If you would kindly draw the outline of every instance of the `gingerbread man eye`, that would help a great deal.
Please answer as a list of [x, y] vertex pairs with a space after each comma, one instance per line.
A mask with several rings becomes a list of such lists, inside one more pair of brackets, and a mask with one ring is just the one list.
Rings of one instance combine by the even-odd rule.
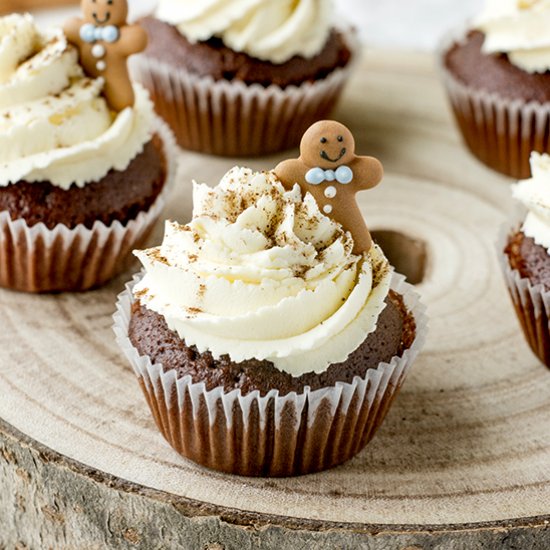
[[327, 138], [323, 137], [320, 140], [321, 143], [324, 144], [328, 142]]
[[342, 137], [341, 135], [337, 137], [338, 142], [343, 142], [344, 140], [343, 135]]

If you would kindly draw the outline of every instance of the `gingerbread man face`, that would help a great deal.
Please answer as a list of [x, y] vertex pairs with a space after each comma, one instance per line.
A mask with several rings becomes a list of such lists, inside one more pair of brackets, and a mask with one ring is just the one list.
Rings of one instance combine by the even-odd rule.
[[318, 166], [324, 169], [329, 169], [350, 163], [355, 158], [355, 141], [353, 135], [346, 126], [334, 121], [327, 121], [322, 124], [316, 123], [307, 130], [302, 139], [300, 148], [301, 158], [306, 164], [312, 167]]
[[83, 18], [85, 22], [100, 26], [111, 25], [119, 27], [126, 24], [128, 13], [128, 7], [127, 0], [82, 0], [81, 7], [83, 14]]
[[69, 42], [79, 49], [80, 55], [80, 62], [86, 74], [93, 78], [103, 77], [104, 81], [104, 94], [111, 108], [117, 112], [134, 105], [135, 98], [132, 84], [128, 73], [127, 62], [128, 57], [145, 49], [147, 42], [146, 31], [137, 25], [127, 25], [126, 20], [128, 13], [128, 7], [127, 0], [82, 0], [81, 5], [84, 17], [70, 20], [63, 26]]
[[352, 234], [354, 241], [354, 254], [362, 254], [368, 252], [372, 244], [370, 234], [357, 204], [355, 196], [357, 192], [375, 187], [381, 180], [383, 175], [383, 168], [379, 161], [371, 157], [363, 157], [355, 155], [355, 141], [349, 129], [336, 121], [321, 121], [309, 128], [302, 138], [299, 158], [282, 162], [275, 169], [275, 173], [286, 188], [291, 189], [296, 183], [300, 186], [303, 194], [311, 193], [323, 213], [330, 216]]

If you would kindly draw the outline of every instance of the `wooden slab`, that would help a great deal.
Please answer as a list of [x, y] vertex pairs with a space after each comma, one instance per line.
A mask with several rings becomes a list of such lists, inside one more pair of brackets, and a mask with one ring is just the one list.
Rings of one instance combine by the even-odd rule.
[[[409, 545], [446, 548], [450, 542], [465, 546], [547, 548], [550, 544], [550, 373], [535, 360], [522, 338], [498, 268], [494, 243], [499, 227], [512, 209], [508, 181], [479, 165], [461, 146], [429, 56], [372, 52], [366, 56], [335, 115], [354, 130], [360, 153], [378, 156], [385, 164], [387, 176], [380, 187], [360, 197], [370, 227], [402, 233], [417, 243], [411, 250], [426, 252], [425, 276], [418, 288], [429, 308], [431, 332], [425, 349], [375, 440], [356, 459], [332, 471], [291, 480], [246, 479], [209, 472], [180, 458], [157, 433], [133, 375], [114, 343], [110, 316], [126, 275], [99, 291], [83, 294], [38, 297], [0, 291], [0, 465], [0, 482], [9, 488], [0, 498], [0, 546], [32, 541], [64, 541], [68, 546], [101, 541], [104, 546], [148, 548], [155, 536], [187, 548], [235, 548], [255, 544], [264, 548], [335, 547], [393, 548]], [[183, 153], [179, 187], [165, 215], [184, 221], [189, 219], [191, 178], [214, 184], [236, 161]], [[262, 170], [274, 166], [281, 156], [240, 162]]]

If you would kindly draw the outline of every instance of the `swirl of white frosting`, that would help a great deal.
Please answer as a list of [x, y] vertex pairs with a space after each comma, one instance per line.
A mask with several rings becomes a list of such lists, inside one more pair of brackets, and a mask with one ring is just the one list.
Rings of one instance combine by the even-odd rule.
[[531, 166], [532, 176], [530, 179], [521, 181], [512, 186], [513, 196], [528, 208], [528, 213], [522, 228], [523, 233], [528, 237], [532, 237], [537, 244], [546, 248], [550, 251], [550, 156], [546, 154], [541, 154], [533, 152], [531, 156]]
[[30, 16], [13, 15], [0, 19], [0, 187], [21, 181], [46, 181], [65, 189], [74, 184], [81, 186], [104, 177], [111, 169], [124, 170], [151, 137], [154, 116], [153, 107], [144, 89], [136, 86], [136, 104], [114, 116], [102, 95], [103, 80], [86, 78], [78, 62], [78, 52], [67, 42], [63, 33], [41, 34]]
[[328, 38], [332, 24], [332, 0], [160, 0], [156, 17], [176, 26], [192, 42], [203, 41], [215, 36], [220, 37], [229, 48], [239, 52], [244, 52], [251, 56], [277, 64], [283, 63], [296, 55], [308, 58], [315, 56], [322, 50]]
[[308, 192], [303, 199], [298, 185], [286, 192], [274, 173], [254, 173], [249, 169], [233, 168], [215, 188], [194, 184], [194, 218], [186, 227], [169, 221], [161, 247], [135, 252], [145, 268], [145, 276], [133, 291], [142, 303], [165, 318], [169, 327], [190, 345], [195, 345], [202, 352], [209, 350], [216, 358], [227, 354], [235, 363], [250, 359], [269, 360], [279, 369], [296, 376], [309, 372], [323, 372], [329, 365], [344, 361], [376, 328], [379, 315], [384, 307], [391, 280], [391, 269], [380, 249], [374, 245], [367, 256], [352, 255], [353, 239], [340, 225], [322, 214], [315, 200]]
[[506, 53], [513, 64], [530, 73], [542, 73], [550, 70], [550, 0], [488, 0], [485, 9], [475, 22], [475, 27], [484, 32], [486, 37], [483, 46], [483, 52], [490, 54], [495, 53]]

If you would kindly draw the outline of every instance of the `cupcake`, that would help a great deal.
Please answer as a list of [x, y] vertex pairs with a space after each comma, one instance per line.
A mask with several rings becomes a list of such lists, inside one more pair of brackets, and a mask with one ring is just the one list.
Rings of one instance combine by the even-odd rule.
[[521, 223], [514, 225], [513, 229], [505, 228], [498, 248], [504, 251], [501, 260], [506, 282], [518, 317], [526, 338], [532, 350], [546, 366], [550, 367], [550, 326], [549, 322], [550, 312], [550, 156], [533, 153], [531, 158], [532, 178], [520, 182], [513, 186], [513, 196], [527, 208], [527, 214]]
[[[11, 15], [0, 19], [0, 286], [29, 292], [82, 291], [101, 285], [125, 268], [132, 250], [143, 243], [162, 209], [171, 170], [171, 133], [160, 123], [145, 89], [138, 85], [132, 88], [131, 104], [117, 112], [103, 95], [108, 83], [107, 76], [94, 78], [85, 73], [79, 60], [79, 51], [61, 31], [42, 33], [29, 15]], [[110, 55], [108, 48], [100, 45]]]
[[314, 196], [296, 184], [288, 187], [274, 171], [257, 173], [237, 166], [227, 173], [216, 188], [195, 184], [193, 220], [187, 225], [168, 221], [161, 246], [137, 252], [144, 269], [119, 297], [115, 326], [118, 342], [133, 367], [159, 430], [177, 452], [197, 463], [216, 470], [247, 476], [289, 476], [309, 473], [333, 467], [351, 458], [367, 444], [382, 422], [424, 340], [425, 318], [416, 293], [394, 272], [377, 244], [358, 254], [354, 237], [339, 222], [324, 214]]
[[351, 29], [333, 27], [334, 17], [331, 0], [298, 1], [278, 0], [239, 2], [186, 2], [182, 0], [161, 0], [155, 17], [146, 18], [142, 23], [149, 35], [149, 45], [144, 55], [138, 56], [131, 62], [135, 77], [149, 89], [158, 113], [170, 124], [180, 146], [191, 150], [225, 156], [250, 156], [272, 153], [296, 146], [305, 130], [314, 122], [326, 117], [334, 106], [349, 74], [356, 52], [355, 37]]
[[550, 152], [550, 25], [550, 2], [546, 0], [489, 0], [485, 9], [468, 31], [462, 33], [443, 48], [442, 59], [443, 76], [455, 116], [467, 146], [476, 157], [492, 169], [515, 178], [526, 178], [530, 176], [529, 157], [531, 152]]

